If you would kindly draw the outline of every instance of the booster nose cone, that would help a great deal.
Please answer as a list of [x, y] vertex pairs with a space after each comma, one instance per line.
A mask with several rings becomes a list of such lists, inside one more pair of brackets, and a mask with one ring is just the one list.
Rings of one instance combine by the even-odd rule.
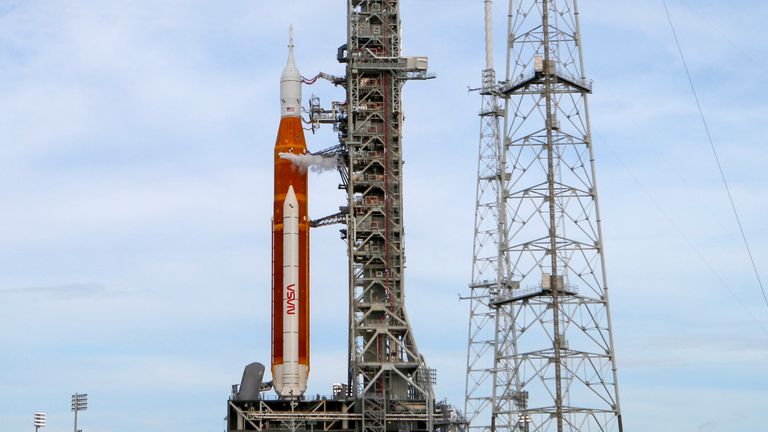
[[281, 100], [281, 117], [296, 116], [300, 116], [301, 98], [301, 85], [302, 83], [301, 76], [295, 63], [294, 56], [293, 28], [291, 24], [289, 31], [289, 54], [287, 63], [282, 73], [281, 78], [280, 94]]

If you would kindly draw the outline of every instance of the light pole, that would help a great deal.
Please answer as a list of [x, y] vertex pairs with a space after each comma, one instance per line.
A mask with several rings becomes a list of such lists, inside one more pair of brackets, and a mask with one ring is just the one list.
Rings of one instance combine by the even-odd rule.
[[46, 413], [39, 412], [35, 412], [34, 415], [34, 420], [35, 432], [39, 432], [39, 428], [47, 426], [46, 425]]
[[72, 395], [71, 409], [74, 413], [74, 432], [78, 432], [77, 423], [78, 412], [87, 410], [87, 394], [81, 394], [75, 393], [77, 394]]

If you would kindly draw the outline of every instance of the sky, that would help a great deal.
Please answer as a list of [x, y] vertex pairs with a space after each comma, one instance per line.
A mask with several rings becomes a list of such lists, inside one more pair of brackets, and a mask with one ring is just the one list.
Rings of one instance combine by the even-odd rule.
[[[279, 77], [286, 60], [287, 27], [296, 28], [296, 60], [305, 77], [321, 72], [344, 75], [334, 56], [346, 37], [345, 3], [339, 0], [153, 0], [0, 0], [0, 432], [30, 430], [35, 410], [48, 413], [47, 432], [71, 431], [70, 396], [76, 392], [89, 394], [89, 409], [80, 415], [79, 427], [86, 432], [223, 431], [227, 398], [247, 362], [269, 362], [270, 239], [272, 152], [279, 119]], [[587, 76], [595, 81], [590, 103], [625, 429], [695, 432], [761, 430], [768, 397], [768, 311], [751, 269], [660, 1], [582, 0], [580, 4]], [[420, 350], [438, 374], [437, 397], [463, 406], [468, 305], [459, 301], [470, 279], [480, 98], [466, 89], [478, 86], [483, 65], [482, 2], [478, 0], [402, 0], [404, 55], [427, 55], [437, 79], [405, 85], [404, 170], [407, 308]], [[768, 273], [768, 176], [764, 126], [768, 114], [767, 3], [755, 0], [668, 0], [695, 84], [759, 270]], [[346, 379], [346, 250], [335, 225], [312, 232], [312, 368], [309, 393], [330, 393], [331, 384]], [[344, 200], [334, 173], [310, 174], [311, 217], [335, 213]], [[501, 70], [506, 2], [496, 0], [496, 66]], [[343, 98], [342, 90], [320, 81], [303, 92], [318, 95], [325, 105]], [[337, 137], [328, 127], [306, 137], [312, 151], [336, 145]]]

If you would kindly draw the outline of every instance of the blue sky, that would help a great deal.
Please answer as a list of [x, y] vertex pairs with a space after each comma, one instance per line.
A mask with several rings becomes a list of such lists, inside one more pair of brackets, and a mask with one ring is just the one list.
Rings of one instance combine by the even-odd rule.
[[[48, 432], [71, 431], [70, 394], [87, 391], [91, 401], [79, 424], [85, 432], [222, 430], [229, 385], [237, 383], [245, 363], [269, 359], [268, 319], [272, 151], [279, 117], [278, 86], [289, 22], [296, 26], [297, 64], [306, 77], [321, 71], [343, 75], [334, 55], [346, 37], [344, 1], [190, 0], [148, 1], [0, 0], [0, 430], [29, 430], [34, 410], [48, 412]], [[585, 0], [581, 3], [587, 73], [595, 82], [591, 105], [624, 416], [627, 430], [724, 431], [759, 430], [768, 397], [768, 314], [750, 268], [659, 1]], [[479, 97], [466, 89], [478, 84], [483, 63], [482, 1], [402, 0], [404, 53], [428, 56], [437, 80], [409, 83], [405, 89], [405, 207], [408, 307], [419, 347], [438, 372], [438, 396], [462, 405], [467, 305], [456, 300], [469, 281], [478, 126]], [[757, 1], [668, 0], [760, 271], [768, 272], [768, 232], [764, 212], [768, 203], [765, 134], [768, 63], [767, 4]], [[343, 380], [346, 348], [346, 249], [335, 226], [312, 233], [312, 393], [328, 393], [333, 382]], [[315, 217], [333, 213], [343, 200], [334, 174], [312, 174], [310, 212]], [[304, 89], [328, 103], [344, 95], [325, 82]], [[307, 136], [310, 149], [321, 149], [337, 143], [328, 129]], [[497, 41], [503, 40], [505, 2], [497, 0]]]

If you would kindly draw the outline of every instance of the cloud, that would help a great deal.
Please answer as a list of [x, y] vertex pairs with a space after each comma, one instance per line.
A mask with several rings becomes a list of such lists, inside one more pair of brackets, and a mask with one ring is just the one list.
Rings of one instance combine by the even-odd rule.
[[104, 295], [107, 291], [106, 287], [100, 284], [94, 283], [71, 283], [62, 285], [41, 287], [36, 287], [9, 289], [0, 289], [0, 295], [5, 294], [37, 295], [62, 299], [89, 298]]
[[715, 419], [711, 419], [699, 425], [697, 430], [701, 432], [709, 431], [714, 430], [719, 426], [719, 421]]

